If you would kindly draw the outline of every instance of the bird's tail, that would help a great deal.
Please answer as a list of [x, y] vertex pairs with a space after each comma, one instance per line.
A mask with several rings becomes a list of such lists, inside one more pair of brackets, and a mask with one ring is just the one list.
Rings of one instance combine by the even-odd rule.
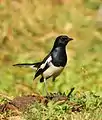
[[39, 62], [35, 63], [21, 63], [15, 64], [12, 66], [24, 67], [29, 67], [34, 69], [39, 67], [41, 63], [42, 62]]

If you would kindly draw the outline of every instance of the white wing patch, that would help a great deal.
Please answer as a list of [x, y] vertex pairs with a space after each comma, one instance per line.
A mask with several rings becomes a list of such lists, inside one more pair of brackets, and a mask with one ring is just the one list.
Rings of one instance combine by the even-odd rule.
[[49, 62], [47, 63], [51, 62], [52, 58], [50, 55], [49, 57], [46, 61], [46, 63]]
[[43, 70], [46, 65], [46, 63], [50, 63], [52, 59], [52, 57], [50, 55], [47, 60], [46, 59], [45, 63], [42, 64], [39, 69], [42, 68]]

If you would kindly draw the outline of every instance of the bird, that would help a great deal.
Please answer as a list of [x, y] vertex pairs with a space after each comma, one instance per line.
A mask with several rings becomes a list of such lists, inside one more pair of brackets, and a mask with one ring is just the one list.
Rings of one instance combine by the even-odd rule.
[[73, 38], [69, 37], [66, 35], [58, 35], [60, 36], [56, 37], [54, 44], [51, 50], [47, 56], [40, 62], [34, 63], [21, 63], [15, 64], [12, 66], [25, 67], [30, 67], [34, 69], [36, 69], [36, 74], [35, 72], [34, 80], [39, 76], [41, 76], [40, 81], [40, 82], [44, 82], [45, 86], [45, 89], [48, 94], [46, 86], [46, 80], [51, 77], [52, 77], [52, 80], [55, 81], [56, 77], [58, 77], [65, 67], [67, 63], [67, 58], [66, 47], [69, 42], [73, 40]]

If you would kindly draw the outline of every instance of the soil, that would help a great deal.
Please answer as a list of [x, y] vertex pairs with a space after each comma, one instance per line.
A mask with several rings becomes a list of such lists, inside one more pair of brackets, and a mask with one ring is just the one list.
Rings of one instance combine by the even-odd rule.
[[12, 100], [10, 100], [10, 101], [5, 103], [5, 104], [0, 105], [0, 112], [4, 112], [9, 110], [14, 111], [22, 111], [29, 105], [33, 104], [35, 102], [44, 103], [42, 104], [47, 105], [47, 103], [51, 100], [55, 101], [56, 102], [60, 102], [58, 103], [63, 102], [64, 102], [69, 98], [67, 96], [61, 95], [57, 93], [55, 93], [51, 94], [53, 93], [50, 94], [46, 96], [41, 96], [37, 94], [32, 95], [20, 96], [17, 97]]
[[65, 93], [61, 94], [63, 93], [51, 93], [46, 96], [42, 96], [37, 94], [22, 96], [18, 96], [12, 100], [9, 100], [9, 101], [5, 103], [0, 105], [0, 113], [3, 113], [8, 111], [12, 111], [14, 115], [19, 115], [20, 113], [21, 112], [25, 110], [28, 106], [35, 103], [36, 102], [38, 102], [44, 104], [46, 107], [49, 101], [52, 101], [58, 104], [61, 104], [67, 101], [69, 101], [69, 104], [75, 104], [72, 106], [74, 106], [72, 110], [73, 111], [80, 111], [80, 107], [82, 106], [80, 106], [75, 103], [71, 103], [69, 100], [70, 96], [74, 89], [75, 88], [72, 88], [67, 96], [66, 94], [65, 96]]

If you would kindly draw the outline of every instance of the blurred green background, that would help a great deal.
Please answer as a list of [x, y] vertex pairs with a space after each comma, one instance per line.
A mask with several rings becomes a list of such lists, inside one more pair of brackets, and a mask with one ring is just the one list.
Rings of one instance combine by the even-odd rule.
[[58, 35], [65, 34], [75, 39], [67, 47], [67, 53], [69, 54], [69, 58], [68, 63], [62, 74], [57, 78], [55, 82], [52, 82], [50, 78], [47, 82], [49, 92], [56, 92], [60, 91], [63, 92], [67, 92], [71, 87], [75, 87], [76, 90], [81, 91], [91, 91], [96, 92], [100, 95], [102, 95], [102, 1], [100, 0], [0, 0], [0, 93], [9, 94], [7, 95], [14, 96], [24, 94], [28, 94], [36, 92], [42, 94], [43, 94], [43, 84], [39, 82], [39, 77], [36, 81], [32, 81], [35, 73], [34, 70], [27, 68], [23, 68], [13, 67], [12, 65], [16, 63], [29, 62], [36, 62], [41, 60], [45, 57], [52, 47], [55, 39]]

